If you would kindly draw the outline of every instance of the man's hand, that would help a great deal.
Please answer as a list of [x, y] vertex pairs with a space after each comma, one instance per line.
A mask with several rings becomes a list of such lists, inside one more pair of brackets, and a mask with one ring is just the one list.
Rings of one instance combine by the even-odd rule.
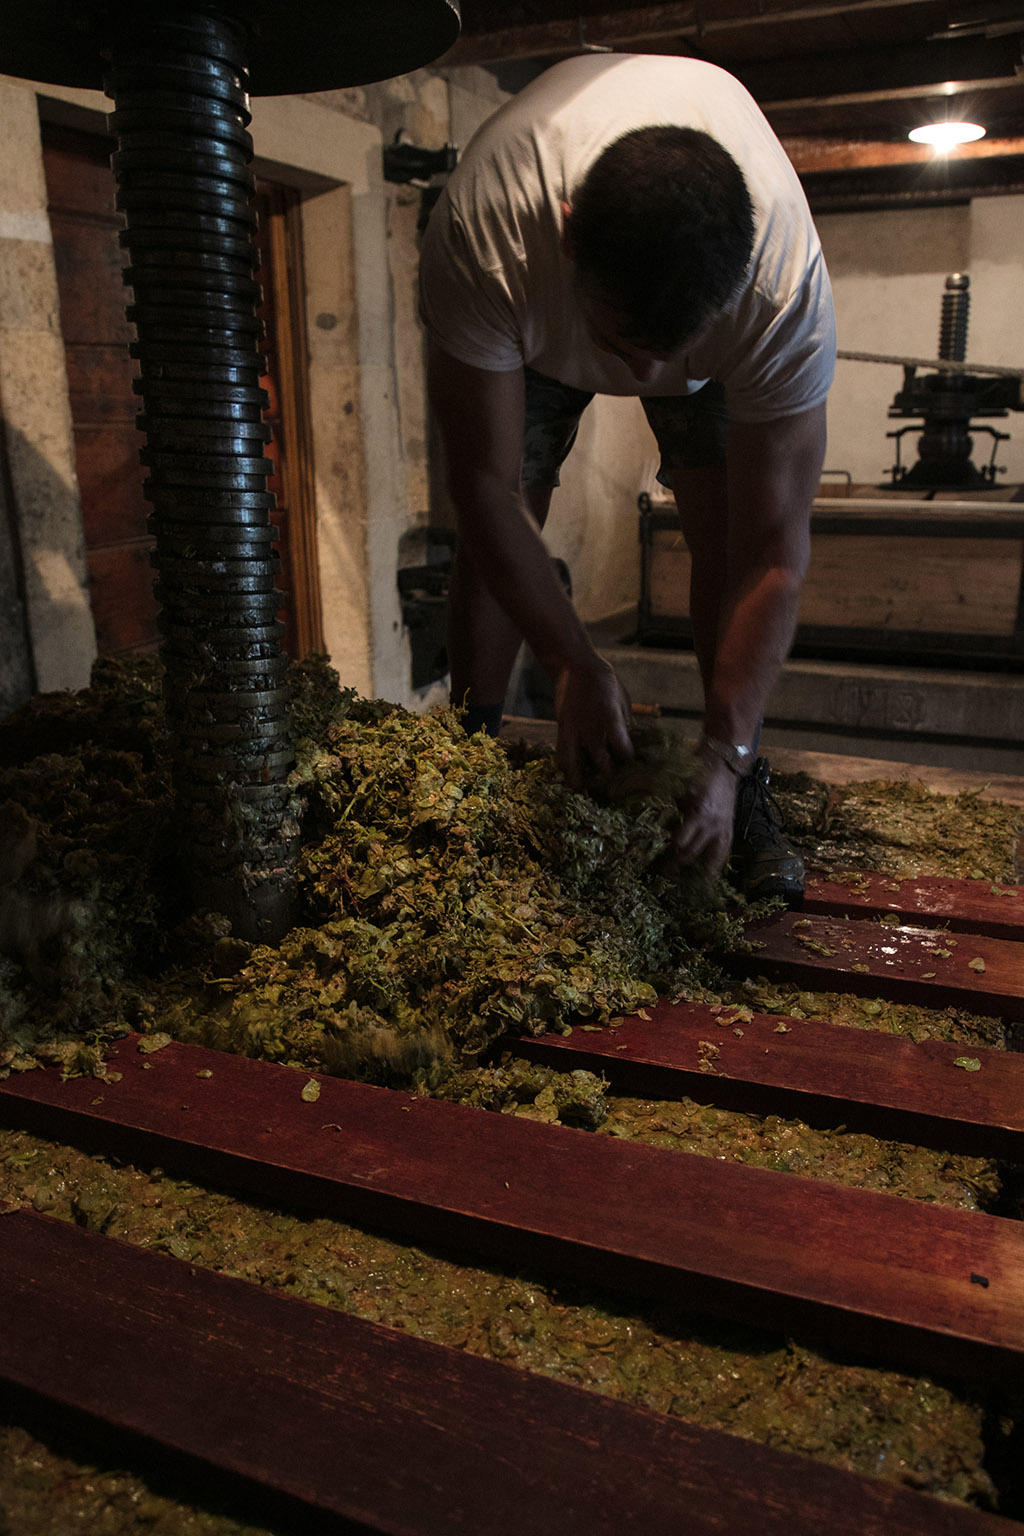
[[588, 769], [604, 777], [610, 774], [614, 762], [630, 762], [634, 755], [629, 735], [630, 701], [611, 667], [595, 654], [587, 665], [564, 669], [557, 677], [555, 695], [558, 722], [557, 759], [571, 788], [579, 790]]
[[703, 862], [713, 873], [721, 870], [728, 860], [732, 844], [735, 808], [739, 780], [724, 762], [714, 762], [703, 768], [681, 807], [682, 820], [673, 833], [669, 851], [669, 859], [680, 866]]

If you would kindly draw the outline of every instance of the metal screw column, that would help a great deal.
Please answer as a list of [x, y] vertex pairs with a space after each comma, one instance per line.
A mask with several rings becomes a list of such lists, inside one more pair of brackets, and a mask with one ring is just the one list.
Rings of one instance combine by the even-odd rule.
[[[920, 462], [935, 483], [970, 484], [979, 477], [971, 461], [973, 440], [969, 433], [971, 412], [975, 401], [973, 381], [960, 374], [941, 374], [934, 379], [930, 407], [925, 416], [924, 430], [919, 441]], [[939, 358], [948, 361], [965, 360], [969, 306], [969, 276], [953, 272], [946, 277], [941, 309], [939, 340]]]
[[134, 295], [127, 312], [138, 337], [130, 349], [140, 365], [135, 387], [143, 403], [145, 494], [151, 501], [167, 708], [174, 746], [174, 781], [181, 812], [185, 885], [192, 905], [226, 911], [238, 935], [273, 941], [288, 927], [290, 901], [289, 868], [297, 845], [285, 780], [293, 761], [281, 631], [267, 476], [273, 467], [263, 452], [271, 433], [261, 418], [267, 399], [258, 382], [265, 369], [255, 314], [254, 189], [247, 86], [248, 32], [243, 22], [210, 9], [121, 12], [104, 80], [118, 146], [113, 158], [129, 264], [124, 276]]
[[946, 277], [941, 311], [938, 358], [949, 361], [964, 361], [966, 356], [966, 345], [970, 300], [968, 275], [954, 272]]

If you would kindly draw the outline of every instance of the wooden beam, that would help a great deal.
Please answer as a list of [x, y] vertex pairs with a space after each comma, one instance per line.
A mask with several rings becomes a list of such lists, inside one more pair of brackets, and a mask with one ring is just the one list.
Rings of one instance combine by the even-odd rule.
[[819, 1536], [1007, 1536], [1018, 1527], [1008, 1521], [613, 1401], [597, 1394], [427, 1341], [27, 1212], [0, 1215], [0, 1292], [4, 1299], [0, 1377], [36, 1398], [86, 1415], [146, 1446], [155, 1445], [283, 1498], [294, 1514], [342, 1521], [344, 1530], [451, 1536], [617, 1536], [641, 1523], [648, 1536]]
[[146, 1056], [130, 1036], [113, 1051], [107, 1080], [62, 1080], [52, 1069], [16, 1074], [0, 1085], [0, 1117], [12, 1124], [269, 1197], [385, 1228], [408, 1240], [447, 1245], [521, 1267], [533, 1266], [662, 1298], [681, 1306], [788, 1331], [936, 1372], [1024, 1381], [1024, 1226], [1008, 1219], [932, 1207], [922, 1203], [518, 1119], [336, 1079], [316, 1079], [316, 1101], [301, 1098], [307, 1073], [175, 1043]]
[[1024, 192], [1024, 153], [1011, 152], [1015, 140], [993, 140], [994, 153], [984, 156], [964, 156], [954, 153], [933, 158], [931, 164], [916, 162], [858, 166], [839, 164], [832, 166], [825, 160], [797, 167], [813, 214], [871, 208], [940, 206], [977, 197]]
[[[799, 175], [835, 171], [928, 165], [935, 161], [934, 151], [930, 147], [904, 142], [838, 139], [833, 136], [788, 136], [782, 127], [775, 126], [784, 148]], [[948, 163], [996, 160], [1024, 155], [1024, 138], [987, 138], [972, 143], [961, 145], [947, 157]]]
[[557, 20], [507, 27], [492, 27], [489, 15], [475, 22], [467, 15], [461, 39], [444, 55], [443, 64], [448, 67], [577, 53], [586, 45], [628, 50], [692, 34], [695, 41], [717, 32], [761, 26], [784, 26], [820, 17], [844, 17], [918, 5], [932, 5], [934, 0], [851, 0], [847, 5], [838, 0], [709, 0], [687, 0], [683, 3], [660, 4], [588, 15], [582, 25], [578, 14]]
[[[761, 100], [762, 111], [774, 120], [790, 112], [817, 111], [848, 107], [888, 105], [901, 102], [914, 103], [924, 100], [948, 102], [959, 96], [971, 96], [974, 110], [978, 111], [976, 98], [984, 94], [987, 101], [998, 103], [1003, 97], [1012, 95], [1019, 101], [1023, 91], [1020, 79], [1012, 74], [1001, 78], [951, 78], [937, 84], [930, 80], [900, 87], [880, 88], [873, 83], [870, 88], [853, 91], [810, 94], [806, 88], [802, 96]], [[847, 58], [847, 68], [851, 73], [860, 67], [861, 60], [857, 54]], [[1006, 111], [1012, 111], [1015, 103], [1007, 100]]]
[[669, 3], [624, 12], [590, 15], [584, 20], [577, 16], [561, 19], [474, 32], [465, 25], [459, 39], [442, 59], [445, 67], [507, 62], [512, 60], [548, 58], [578, 53], [587, 45], [627, 49], [642, 41], [650, 43], [676, 38], [682, 33], [696, 28], [696, 11], [693, 3], [673, 4]]
[[880, 99], [891, 99], [892, 93], [907, 88], [920, 92], [948, 94], [950, 85], [973, 79], [989, 90], [995, 80], [1013, 78], [1020, 48], [1013, 36], [989, 37], [972, 35], [938, 40], [916, 40], [884, 47], [873, 44], [837, 48], [811, 54], [791, 51], [787, 57], [737, 61], [732, 70], [759, 102], [783, 108], [789, 102], [813, 97], [816, 101], [848, 96], [854, 81], [862, 86], [862, 96], [872, 92]]
[[[1024, 1162], [1024, 1056], [936, 1041], [924, 1042], [812, 1020], [723, 1008], [714, 1011], [701, 1004], [661, 1002], [611, 1028], [524, 1038], [516, 1043], [516, 1053], [566, 1071], [582, 1067], [605, 1075], [616, 1090], [652, 1097], [689, 1098], [751, 1113], [792, 1115], [814, 1124], [836, 1125], [949, 1150]], [[957, 1067], [957, 1060], [977, 1061], [976, 1071]]]
[[936, 1008], [957, 1007], [1018, 1022], [1024, 1021], [1024, 945], [980, 935], [954, 935], [945, 931], [788, 912], [748, 926], [747, 935], [754, 947], [747, 969], [810, 988], [838, 989]]
[[943, 927], [958, 933], [973, 932], [1007, 940], [1024, 940], [1024, 887], [983, 880], [966, 880], [941, 877], [902, 878], [857, 870], [835, 877], [811, 871], [807, 877], [803, 909], [805, 913], [866, 918], [894, 914], [915, 924]]

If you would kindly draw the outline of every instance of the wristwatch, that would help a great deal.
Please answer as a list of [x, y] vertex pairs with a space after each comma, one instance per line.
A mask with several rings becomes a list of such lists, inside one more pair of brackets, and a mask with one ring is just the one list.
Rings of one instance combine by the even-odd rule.
[[704, 755], [711, 754], [719, 759], [738, 777], [742, 778], [748, 773], [752, 765], [754, 754], [751, 747], [740, 744], [734, 744], [705, 735], [702, 735], [697, 751]]

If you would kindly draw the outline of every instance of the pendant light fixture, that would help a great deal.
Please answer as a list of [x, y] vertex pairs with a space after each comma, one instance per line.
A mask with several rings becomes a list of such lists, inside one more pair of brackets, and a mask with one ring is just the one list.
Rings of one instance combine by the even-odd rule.
[[938, 121], [909, 130], [909, 139], [915, 142], [932, 145], [936, 154], [946, 154], [952, 149], [962, 144], [975, 141], [983, 137], [987, 131], [980, 124], [958, 121]]

